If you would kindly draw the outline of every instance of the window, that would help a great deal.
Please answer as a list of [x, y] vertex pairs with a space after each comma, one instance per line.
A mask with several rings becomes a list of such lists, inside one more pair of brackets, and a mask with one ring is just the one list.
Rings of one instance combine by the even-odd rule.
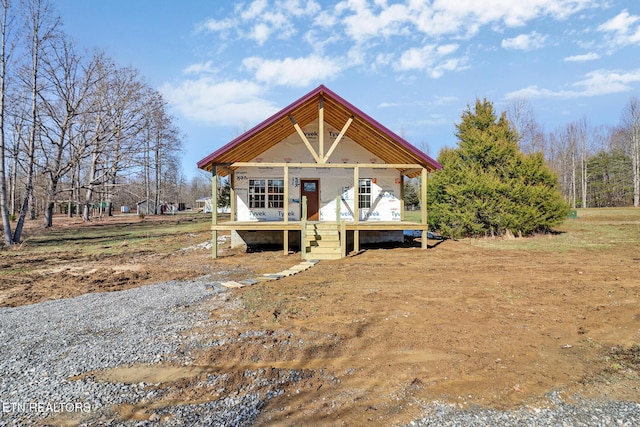
[[249, 208], [265, 208], [265, 179], [249, 179]]
[[358, 186], [358, 208], [371, 208], [371, 179], [359, 179]]
[[268, 207], [273, 208], [284, 208], [284, 179], [269, 179], [268, 182]]
[[272, 208], [284, 208], [284, 179], [249, 179], [249, 208], [263, 208], [267, 207]]

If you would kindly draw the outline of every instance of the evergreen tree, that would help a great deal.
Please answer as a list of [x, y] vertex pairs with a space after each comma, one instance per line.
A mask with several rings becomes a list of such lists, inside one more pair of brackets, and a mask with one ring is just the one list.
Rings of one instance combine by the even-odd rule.
[[594, 207], [632, 206], [633, 202], [633, 191], [632, 158], [620, 148], [615, 148], [610, 151], [600, 151], [589, 159], [588, 166], [590, 172], [589, 177], [589, 194], [588, 205]]
[[511, 128], [504, 112], [498, 119], [491, 102], [477, 100], [473, 111], [469, 108], [463, 113], [461, 123], [457, 125], [458, 148], [441, 150], [438, 160], [444, 168], [432, 176], [429, 186], [429, 225], [448, 237], [502, 235], [508, 232], [525, 235], [548, 231], [563, 220], [569, 211], [559, 192], [556, 177], [545, 164], [541, 153], [526, 155], [519, 150], [517, 133]]
[[419, 190], [415, 181], [416, 180], [409, 180], [404, 182], [404, 199], [405, 208], [414, 207], [420, 205], [419, 194]]

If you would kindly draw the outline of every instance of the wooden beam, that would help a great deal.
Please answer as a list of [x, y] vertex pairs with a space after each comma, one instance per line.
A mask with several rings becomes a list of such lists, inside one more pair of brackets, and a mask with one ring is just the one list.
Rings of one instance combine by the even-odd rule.
[[379, 169], [423, 169], [423, 166], [416, 164], [398, 164], [376, 163], [325, 163], [320, 166], [316, 163], [274, 162], [236, 162], [231, 166], [236, 167], [269, 167], [280, 168], [285, 166], [303, 168], [314, 168], [318, 167], [327, 168], [337, 168], [350, 169], [355, 167]]
[[231, 174], [229, 178], [230, 182], [230, 220], [235, 222], [236, 218], [236, 214], [237, 204], [235, 190], [234, 186], [235, 182], [235, 173], [231, 171]]
[[318, 132], [319, 144], [318, 155], [319, 153], [319, 158], [323, 160], [322, 163], [327, 162], [324, 158], [324, 100], [322, 96], [320, 96], [319, 109], [319, 125], [318, 123], [319, 128]]
[[[353, 217], [354, 223], [358, 224], [359, 220], [359, 167], [356, 165], [354, 168], [354, 194]], [[354, 252], [359, 252], [359, 230], [355, 228], [354, 232]]]
[[317, 163], [322, 163], [322, 160], [311, 145], [306, 136], [300, 127], [295, 120], [291, 114], [289, 117], [296, 131]]
[[[421, 175], [421, 223], [427, 226], [427, 169], [423, 168]], [[427, 231], [426, 227], [422, 230], [421, 237], [421, 245], [422, 249], [427, 249]]]
[[218, 235], [217, 230], [213, 229], [213, 226], [217, 226], [217, 179], [216, 168], [214, 165], [212, 168], [212, 194], [211, 201], [212, 219], [212, 256], [214, 259], [217, 258], [217, 237]]
[[289, 198], [289, 169], [286, 164], [283, 169], [284, 193], [283, 197], [284, 199], [284, 203], [283, 207], [284, 211], [284, 223], [288, 223]]
[[[283, 169], [284, 193], [284, 202], [283, 206], [284, 212], [284, 223], [288, 225], [289, 197], [289, 170], [288, 165], [285, 165]], [[289, 251], [289, 234], [288, 230], [284, 230], [283, 240], [284, 252], [285, 255], [288, 255]]]
[[306, 251], [306, 237], [307, 215], [307, 197], [302, 195], [301, 200], [301, 233], [300, 240], [301, 256], [303, 260], [307, 260]]
[[324, 155], [323, 161], [326, 163], [333, 152], [334, 151], [346, 132], [349, 127], [353, 121], [353, 116], [351, 116], [343, 127], [341, 131], [325, 156]]
[[340, 222], [340, 236], [341, 252], [341, 256], [344, 257], [346, 256], [346, 246], [347, 238], [346, 227], [346, 223], [343, 219]]
[[405, 213], [404, 194], [404, 177], [401, 173], [400, 176], [400, 206], [401, 204], [400, 219], [402, 221], [404, 221], [405, 217]]

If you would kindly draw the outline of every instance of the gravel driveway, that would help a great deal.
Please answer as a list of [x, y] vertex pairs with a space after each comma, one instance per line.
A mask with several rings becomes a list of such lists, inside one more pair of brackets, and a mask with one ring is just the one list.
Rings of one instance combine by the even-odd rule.
[[[123, 365], [172, 361], [186, 363], [190, 360], [189, 351], [198, 345], [199, 336], [183, 332], [207, 325], [210, 310], [223, 299], [220, 293], [223, 288], [211, 285], [209, 280], [203, 278], [195, 281], [161, 283], [118, 292], [89, 294], [70, 299], [58, 300], [14, 308], [0, 308], [0, 424], [17, 426], [41, 424], [43, 417], [60, 416], [67, 412], [88, 425], [249, 425], [254, 421], [267, 396], [249, 393], [241, 397], [227, 397], [218, 401], [170, 408], [171, 418], [161, 421], [117, 421], [111, 411], [112, 405], [137, 402], [152, 398], [157, 391], [142, 384], [115, 384], [96, 381], [89, 376], [76, 379], [72, 377], [91, 371]], [[462, 411], [449, 405], [434, 403], [425, 405], [425, 417], [409, 424], [413, 426], [608, 426], [627, 426], [640, 425], [640, 405], [635, 403], [611, 402], [585, 402], [578, 406], [567, 405], [558, 399], [552, 408], [527, 408], [506, 412], [478, 408]]]
[[[76, 298], [51, 301], [14, 308], [0, 308], [0, 406], [0, 425], [33, 425], [41, 418], [72, 411], [80, 419], [89, 419], [88, 425], [117, 425], [109, 411], [113, 404], [132, 403], [152, 397], [155, 392], [147, 390], [144, 384], [114, 384], [94, 381], [91, 377], [69, 380], [74, 376], [90, 371], [124, 365], [170, 361], [189, 362], [188, 350], [197, 342], [197, 337], [192, 337], [182, 332], [206, 324], [210, 307], [206, 303], [219, 296], [220, 287], [212, 287], [205, 278], [193, 281], [161, 283], [118, 292], [87, 294]], [[189, 425], [196, 419], [204, 420], [202, 425], [228, 424], [240, 421], [250, 421], [256, 414], [261, 402], [256, 399], [245, 398], [243, 402], [230, 399], [205, 405], [189, 405], [176, 409], [171, 425]]]

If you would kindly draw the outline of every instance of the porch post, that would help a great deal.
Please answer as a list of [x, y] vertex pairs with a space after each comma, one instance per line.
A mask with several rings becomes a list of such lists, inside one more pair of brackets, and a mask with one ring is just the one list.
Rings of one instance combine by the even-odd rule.
[[354, 202], [353, 211], [355, 227], [354, 230], [354, 252], [359, 251], [359, 232], [358, 228], [359, 216], [359, 168], [357, 164], [354, 168]]
[[401, 210], [400, 215], [400, 220], [403, 221], [405, 220], [405, 213], [404, 192], [404, 181], [405, 177], [401, 172], [400, 174], [400, 206]]
[[307, 256], [306, 255], [306, 233], [307, 219], [306, 221], [307, 215], [307, 197], [302, 195], [301, 200], [301, 234], [300, 241], [301, 255], [303, 260], [306, 260]]
[[[215, 164], [212, 168], [212, 195], [211, 199], [212, 219], [212, 226], [217, 226], [217, 172]], [[212, 256], [214, 259], [217, 258], [217, 230], [212, 228]]]
[[422, 230], [421, 237], [421, 245], [422, 249], [427, 249], [427, 200], [427, 169], [423, 167], [421, 177], [421, 223], [425, 226]]
[[230, 189], [230, 221], [236, 221], [236, 200], [234, 184], [235, 180], [235, 173], [231, 172], [229, 179]]
[[[288, 165], [285, 165], [283, 174], [284, 188], [284, 202], [283, 206], [284, 212], [284, 225], [288, 224], [289, 198], [289, 170]], [[288, 256], [289, 250], [289, 232], [287, 227], [285, 225], [283, 233], [283, 238], [284, 254]]]

